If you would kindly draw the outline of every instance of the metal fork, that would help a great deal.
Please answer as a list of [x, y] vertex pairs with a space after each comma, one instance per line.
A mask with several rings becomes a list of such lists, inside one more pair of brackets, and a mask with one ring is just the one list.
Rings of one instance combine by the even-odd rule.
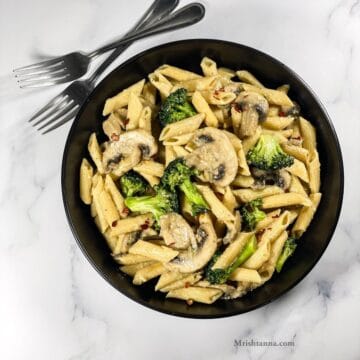
[[[69, 121], [74, 117], [81, 106], [94, 88], [97, 80], [102, 73], [130, 44], [130, 42], [114, 51], [94, 72], [88, 79], [75, 81], [72, 83], [33, 116], [29, 121], [35, 126], [39, 125], [38, 130], [45, 134], [55, 129]], [[177, 19], [178, 16], [186, 16], [188, 20], [186, 24], [194, 24], [202, 19], [205, 13], [205, 9], [203, 5], [196, 3], [191, 3], [178, 10], [169, 16], [168, 19]], [[145, 16], [146, 20], [141, 20], [132, 31], [136, 31], [136, 29], [145, 27], [159, 19], [159, 13], [151, 10], [152, 14]], [[163, 1], [156, 0], [152, 6], [156, 8]], [[176, 6], [175, 1], [172, 1], [173, 8]], [[167, 6], [169, 6], [170, 1], [166, 0]], [[165, 11], [163, 10], [162, 16], [165, 16]], [[167, 23], [171, 26], [171, 20]]]
[[[126, 43], [163, 32], [176, 29], [185, 26], [188, 19], [186, 14], [183, 15], [177, 14], [174, 19], [169, 18], [162, 21], [153, 21], [145, 27], [137, 28], [137, 31], [129, 33], [119, 40], [115, 41], [89, 53], [79, 52], [73, 52], [65, 55], [13, 70], [15, 77], [20, 88], [30, 88], [41, 87], [64, 83], [78, 79], [86, 73], [92, 60], [102, 54], [108, 51], [116, 48]], [[171, 28], [168, 27], [171, 23]]]

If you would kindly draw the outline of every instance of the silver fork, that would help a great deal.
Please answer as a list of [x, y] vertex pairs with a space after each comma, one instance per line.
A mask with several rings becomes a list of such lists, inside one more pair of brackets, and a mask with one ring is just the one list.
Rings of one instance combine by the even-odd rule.
[[[94, 88], [97, 80], [102, 73], [130, 44], [129, 42], [121, 47], [117, 48], [94, 72], [90, 77], [84, 80], [79, 80], [72, 83], [33, 116], [29, 121], [35, 126], [39, 125], [38, 130], [45, 134], [55, 129], [69, 121], [74, 117], [81, 106]], [[176, 21], [178, 17], [184, 18], [185, 15], [188, 20], [185, 25], [194, 24], [202, 19], [205, 13], [205, 9], [203, 5], [196, 3], [191, 3], [170, 15], [164, 23], [168, 23], [170, 29], [172, 20]], [[150, 8], [147, 12], [151, 13], [144, 16], [131, 31], [136, 31], [137, 28], [143, 28], [159, 19], [159, 13]], [[156, 0], [151, 7], [156, 9], [163, 1]], [[167, 6], [172, 2], [172, 9], [176, 6], [177, 1], [172, 1], [166, 0]], [[162, 5], [162, 18], [166, 13]], [[172, 10], [167, 7], [167, 14]]]
[[115, 41], [89, 53], [79, 52], [74, 52], [45, 61], [23, 67], [13, 70], [15, 77], [20, 88], [30, 88], [41, 87], [64, 83], [78, 79], [86, 73], [92, 60], [102, 54], [108, 51], [116, 48], [126, 43], [166, 31], [173, 30], [186, 25], [188, 20], [186, 13], [181, 17], [178, 13], [174, 19], [169, 18], [159, 22], [155, 21], [146, 24], [146, 27], [136, 28], [137, 31], [129, 33], [119, 40]]

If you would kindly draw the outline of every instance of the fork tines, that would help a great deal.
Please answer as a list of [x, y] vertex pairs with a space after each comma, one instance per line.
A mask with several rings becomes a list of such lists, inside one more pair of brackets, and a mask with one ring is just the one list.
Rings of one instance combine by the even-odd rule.
[[21, 88], [31, 88], [52, 85], [64, 82], [65, 79], [70, 76], [63, 60], [57, 58], [26, 66], [12, 70], [15, 76], [20, 87]]
[[74, 117], [79, 107], [79, 105], [66, 94], [60, 94], [54, 98], [45, 106], [32, 116], [29, 122], [40, 131], [45, 134], [55, 129], [70, 120]]

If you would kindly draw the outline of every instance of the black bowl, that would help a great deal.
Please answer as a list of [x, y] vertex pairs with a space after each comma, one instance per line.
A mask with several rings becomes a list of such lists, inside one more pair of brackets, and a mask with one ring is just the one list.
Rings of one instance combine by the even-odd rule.
[[[150, 308], [173, 315], [196, 318], [215, 318], [239, 314], [255, 309], [272, 301], [293, 287], [308, 274], [317, 262], [328, 245], [337, 223], [342, 203], [344, 178], [342, 157], [337, 137], [328, 115], [318, 99], [300, 77], [283, 64], [268, 55], [246, 46], [224, 41], [205, 39], [195, 39], [168, 43], [145, 51], [133, 57], [110, 73], [89, 96], [79, 112], [71, 128], [65, 147], [62, 168], [62, 188], [64, 204], [68, 220], [76, 240], [87, 258], [100, 274], [114, 287], [128, 297]], [[280, 274], [275, 274], [269, 282], [240, 299], [229, 301], [218, 301], [212, 305], [195, 304], [188, 306], [185, 302], [172, 299], [165, 299], [163, 294], [153, 291], [154, 281], [139, 287], [133, 285], [130, 278], [119, 271], [118, 266], [113, 260], [106, 243], [97, 229], [90, 215], [89, 207], [84, 205], [79, 198], [79, 170], [81, 159], [88, 156], [87, 149], [88, 138], [92, 132], [101, 133], [102, 111], [105, 100], [131, 84], [146, 76], [160, 65], [167, 63], [200, 73], [200, 60], [205, 56], [213, 58], [219, 65], [235, 69], [246, 69], [252, 72], [267, 86], [273, 88], [283, 84], [290, 84], [290, 97], [300, 104], [303, 116], [311, 121], [317, 129], [317, 136], [321, 165], [321, 191], [323, 195], [320, 205], [309, 228], [303, 236], [299, 246], [293, 257], [289, 260]]]

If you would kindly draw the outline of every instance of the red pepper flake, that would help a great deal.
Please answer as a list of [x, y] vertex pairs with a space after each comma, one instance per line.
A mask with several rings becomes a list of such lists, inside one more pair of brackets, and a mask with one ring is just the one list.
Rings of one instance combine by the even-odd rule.
[[116, 227], [117, 223], [116, 219], [115, 221], [113, 221], [111, 225], [112, 227]]
[[185, 288], [186, 288], [190, 287], [190, 283], [189, 282], [185, 282]]
[[219, 90], [215, 90], [214, 93], [214, 95], [219, 95]]
[[150, 220], [148, 219], [146, 219], [145, 222], [145, 224], [149, 225], [150, 224]]
[[193, 300], [191, 299], [189, 299], [186, 301], [189, 306], [191, 306], [193, 304]]
[[119, 139], [119, 135], [118, 135], [114, 133], [112, 133], [111, 136], [111, 140], [114, 141], [118, 141]]
[[284, 117], [285, 116], [285, 112], [281, 111], [279, 111], [279, 115], [280, 117]]
[[238, 112], [241, 112], [242, 110], [239, 104], [237, 103], [233, 103], [232, 105], [234, 110]]
[[278, 214], [276, 214], [271, 217], [273, 218], [277, 218], [281, 216]]
[[124, 124], [127, 125], [128, 124], [130, 120], [127, 118], [124, 120]]
[[128, 215], [130, 211], [129, 208], [125, 207], [124, 208], [122, 211], [122, 213]]
[[145, 230], [149, 228], [149, 225], [146, 223], [143, 224], [139, 227], [143, 230]]

